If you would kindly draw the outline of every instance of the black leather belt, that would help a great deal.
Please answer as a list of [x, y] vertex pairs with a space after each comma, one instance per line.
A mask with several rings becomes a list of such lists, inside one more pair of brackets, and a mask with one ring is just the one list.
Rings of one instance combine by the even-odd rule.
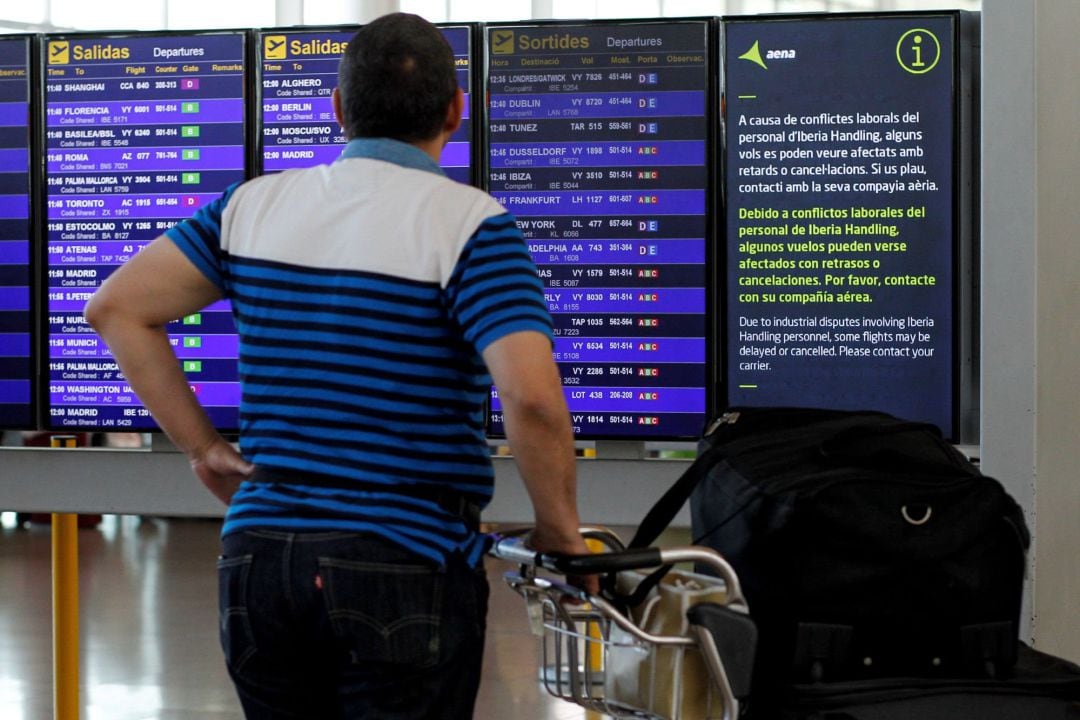
[[282, 471], [261, 467], [257, 467], [249, 482], [268, 484], [277, 484], [318, 487], [380, 493], [392, 493], [411, 498], [431, 501], [441, 509], [462, 519], [471, 530], [478, 530], [480, 522], [480, 505], [467, 496], [455, 490], [430, 484], [381, 484], [317, 473], [294, 471]]

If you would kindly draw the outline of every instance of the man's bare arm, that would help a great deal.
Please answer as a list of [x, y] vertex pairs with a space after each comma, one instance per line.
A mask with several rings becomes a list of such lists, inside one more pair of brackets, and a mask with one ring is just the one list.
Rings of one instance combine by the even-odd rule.
[[[560, 377], [552, 357], [550, 339], [534, 330], [509, 334], [485, 348], [483, 357], [499, 392], [508, 442], [532, 503], [536, 519], [532, 542], [537, 550], [578, 554], [589, 552], [579, 532], [580, 525], [576, 492], [576, 466], [573, 435]], [[597, 592], [595, 578], [590, 578], [586, 589]]]
[[168, 238], [160, 237], [115, 271], [90, 299], [85, 310], [87, 320], [107, 343], [132, 388], [160, 426], [179, 449], [187, 455], [196, 474], [217, 497], [227, 503], [242, 479], [250, 474], [251, 468], [217, 432], [191, 390], [164, 330], [167, 323], [199, 310], [222, 297], [220, 290], [204, 276]]

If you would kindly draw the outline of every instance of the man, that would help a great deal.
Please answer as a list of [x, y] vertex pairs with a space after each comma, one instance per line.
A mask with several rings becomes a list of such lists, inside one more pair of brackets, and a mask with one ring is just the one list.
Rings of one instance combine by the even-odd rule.
[[[492, 494], [493, 473], [484, 433], [483, 404], [492, 378], [501, 394], [507, 436], [535, 510], [534, 546], [544, 551], [587, 552], [578, 530], [572, 435], [559, 377], [551, 355], [551, 324], [535, 269], [514, 220], [487, 194], [445, 179], [436, 161], [461, 120], [464, 99], [456, 81], [452, 52], [437, 29], [415, 16], [394, 13], [362, 28], [341, 61], [333, 108], [350, 141], [336, 164], [260, 178], [233, 188], [154, 242], [108, 279], [85, 308], [88, 320], [109, 344], [128, 381], [207, 487], [229, 507], [222, 532], [224, 553], [219, 562], [222, 643], [247, 718], [470, 718], [479, 679], [487, 596], [476, 513]], [[165, 334], [164, 325], [224, 297], [232, 302], [240, 341], [241, 433], [239, 454], [214, 430], [189, 388]]]

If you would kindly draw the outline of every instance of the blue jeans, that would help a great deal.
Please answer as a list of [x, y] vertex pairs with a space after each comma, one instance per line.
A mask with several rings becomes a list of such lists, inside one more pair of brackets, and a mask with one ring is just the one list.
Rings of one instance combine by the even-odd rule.
[[301, 533], [254, 530], [226, 535], [218, 565], [221, 640], [227, 665], [248, 720], [424, 719], [471, 719], [480, 677], [488, 594], [487, 581], [482, 568], [472, 569], [457, 555], [442, 569], [377, 536], [341, 532]]

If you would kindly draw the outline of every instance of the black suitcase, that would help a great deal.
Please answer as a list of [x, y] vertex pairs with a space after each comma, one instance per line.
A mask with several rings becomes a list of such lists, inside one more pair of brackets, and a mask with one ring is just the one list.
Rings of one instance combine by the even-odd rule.
[[631, 547], [648, 545], [690, 495], [694, 543], [714, 548], [729, 560], [740, 577], [760, 637], [754, 696], [775, 697], [774, 689], [801, 682], [855, 680], [895, 676], [990, 678], [1004, 674], [1014, 662], [1028, 535], [1021, 510], [996, 480], [984, 476], [930, 425], [907, 422], [883, 413], [790, 408], [735, 408], [713, 423], [700, 442], [698, 459], [644, 519]]
[[904, 675], [935, 677], [992, 677], [1006, 671], [1014, 661], [1028, 537], [1021, 510], [997, 481], [984, 476], [930, 425], [907, 422], [882, 413], [771, 408], [731, 410], [702, 441], [701, 455], [717, 452], [690, 499], [694, 542], [719, 550], [737, 570], [760, 633], [759, 660], [782, 682], [828, 681]]

